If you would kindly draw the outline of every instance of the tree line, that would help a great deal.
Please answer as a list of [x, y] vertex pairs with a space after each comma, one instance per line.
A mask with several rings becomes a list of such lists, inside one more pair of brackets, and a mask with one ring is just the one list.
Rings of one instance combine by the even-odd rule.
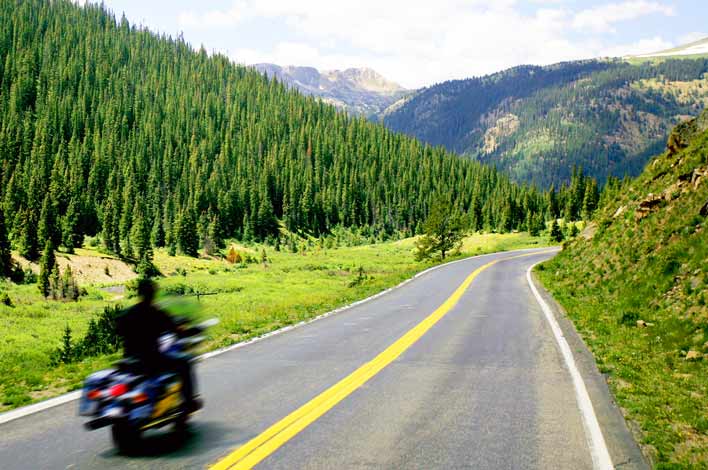
[[[349, 116], [315, 99], [308, 98], [222, 56], [194, 49], [182, 39], [158, 35], [129, 23], [125, 17], [117, 19], [101, 5], [91, 4], [81, 7], [65, 0], [49, 2], [0, 0], [0, 101], [0, 267], [8, 273], [10, 246], [29, 260], [38, 260], [45, 246], [73, 251], [87, 235], [99, 237], [105, 249], [135, 262], [142, 271], [149, 271], [154, 247], [195, 256], [200, 247], [220, 247], [225, 238], [260, 241], [279, 239], [282, 225], [292, 232], [322, 235], [337, 227], [360, 227], [385, 235], [419, 233], [436, 195], [441, 195], [471, 230], [524, 230], [564, 211], [577, 216], [584, 210], [585, 189], [593, 187], [581, 173], [580, 183], [549, 192], [515, 184], [497, 170], [390, 131], [380, 125]], [[53, 277], [41, 280], [49, 293]]]

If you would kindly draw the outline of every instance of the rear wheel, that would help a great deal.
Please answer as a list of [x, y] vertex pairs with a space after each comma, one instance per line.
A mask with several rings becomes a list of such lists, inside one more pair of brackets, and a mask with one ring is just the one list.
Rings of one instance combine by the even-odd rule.
[[118, 450], [122, 453], [131, 453], [135, 451], [140, 441], [140, 431], [128, 425], [128, 423], [124, 421], [120, 421], [112, 424], [111, 432], [113, 441]]

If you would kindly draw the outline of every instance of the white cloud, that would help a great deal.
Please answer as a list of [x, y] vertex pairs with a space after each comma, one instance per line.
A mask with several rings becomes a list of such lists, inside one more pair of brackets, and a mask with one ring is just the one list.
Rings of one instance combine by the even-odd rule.
[[190, 11], [181, 12], [178, 16], [178, 24], [180, 28], [204, 29], [235, 26], [244, 19], [244, 14], [246, 10], [246, 5], [242, 2], [234, 2], [230, 8], [226, 10], [210, 10], [200, 14]]
[[[280, 32], [284, 39], [274, 45], [271, 41], [263, 41], [267, 46], [237, 49], [230, 55], [234, 60], [244, 63], [270, 62], [282, 65], [308, 65], [323, 69], [369, 66], [407, 87], [418, 87], [453, 78], [462, 78], [494, 72], [518, 64], [547, 64], [565, 60], [582, 59], [606, 54], [607, 45], [596, 37], [585, 35], [571, 39], [576, 28], [593, 32], [611, 29], [618, 22], [632, 20], [651, 13], [673, 14], [673, 10], [655, 1], [635, 0], [601, 6], [574, 14], [565, 0], [533, 0], [538, 6], [536, 11], [529, 14], [520, 9], [518, 0], [437, 0], [434, 4], [405, 0], [360, 0], [356, 2], [338, 2], [327, 0], [237, 0], [225, 9], [197, 13], [185, 12], [179, 15], [180, 26], [187, 29], [233, 28], [250, 21], [275, 20], [282, 22], [284, 29]], [[647, 46], [647, 42], [622, 47], [632, 51]]]
[[[415, 87], [455, 77], [460, 78], [491, 72], [520, 63], [547, 63], [588, 55], [582, 49], [561, 37], [561, 32], [567, 28], [570, 16], [564, 10], [545, 8], [530, 16], [523, 16], [516, 7], [516, 0], [500, 0], [493, 2], [482, 0], [438, 0], [433, 9], [427, 4], [405, 0], [363, 0], [345, 3], [320, 0], [285, 1], [281, 0], [242, 1], [228, 10], [181, 16], [184, 25], [192, 27], [212, 27], [229, 22], [221, 18], [230, 18], [230, 26], [251, 18], [282, 18], [296, 33], [298, 40], [286, 40], [266, 50], [236, 49], [231, 57], [242, 63], [269, 62], [281, 64], [311, 65], [321, 69], [369, 66], [406, 86]], [[335, 49], [325, 46], [340, 45]]]
[[652, 14], [661, 14], [672, 17], [675, 13], [673, 7], [667, 6], [658, 2], [642, 0], [633, 0], [620, 3], [613, 3], [584, 10], [576, 14], [573, 20], [573, 27], [578, 30], [593, 32], [615, 32], [614, 24]]
[[615, 46], [610, 48], [606, 49], [602, 55], [610, 57], [619, 57], [631, 55], [637, 55], [653, 53], [674, 47], [672, 43], [667, 41], [662, 38], [657, 36], [657, 37], [642, 39], [634, 43]]

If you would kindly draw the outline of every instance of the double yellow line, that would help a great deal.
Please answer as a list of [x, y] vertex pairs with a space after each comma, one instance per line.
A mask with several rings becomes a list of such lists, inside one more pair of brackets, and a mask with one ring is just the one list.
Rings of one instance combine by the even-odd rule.
[[495, 260], [480, 267], [470, 274], [448, 299], [431, 314], [369, 362], [365, 364], [337, 383], [304, 405], [270, 427], [262, 433], [211, 466], [212, 470], [242, 470], [251, 469], [353, 392], [391, 363], [416, 342], [454, 307], [472, 282], [481, 272], [500, 261], [545, 253], [545, 251], [526, 254]]

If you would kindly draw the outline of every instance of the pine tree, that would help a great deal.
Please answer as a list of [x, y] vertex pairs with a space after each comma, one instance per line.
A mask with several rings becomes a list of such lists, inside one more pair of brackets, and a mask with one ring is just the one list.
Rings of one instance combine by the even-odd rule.
[[462, 238], [462, 225], [459, 217], [454, 211], [450, 203], [439, 196], [434, 202], [429, 215], [424, 224], [425, 235], [416, 242], [417, 253], [415, 258], [420, 259], [430, 256], [434, 253], [439, 252], [442, 260], [444, 260], [447, 254], [460, 245]]
[[152, 261], [153, 255], [150, 237], [150, 231], [144, 216], [144, 212], [141, 207], [140, 209], [134, 211], [134, 216], [133, 225], [131, 229], [130, 239], [132, 240], [132, 245], [135, 251], [137, 261], [144, 261], [142, 260]]
[[25, 210], [21, 219], [21, 224], [19, 228], [18, 253], [32, 262], [39, 258], [39, 252], [38, 241], [35, 222], [34, 221], [29, 210]]
[[257, 222], [256, 224], [257, 228], [256, 235], [259, 240], [264, 240], [267, 236], [276, 234], [278, 230], [278, 224], [273, 209], [272, 204], [265, 193], [262, 194], [257, 213]]
[[550, 238], [551, 242], [559, 242], [563, 241], [564, 237], [563, 233], [561, 229], [558, 224], [556, 219], [554, 219], [551, 226], [550, 234]]
[[151, 232], [151, 237], [150, 239], [153, 246], [158, 248], [166, 246], [166, 236], [163, 224], [163, 218], [158, 216], [159, 217], [155, 217]]
[[11, 254], [11, 249], [7, 234], [7, 230], [5, 221], [4, 212], [0, 205], [0, 278], [7, 277], [11, 277], [13, 266]]
[[61, 282], [61, 296], [63, 299], [74, 300], [74, 301], [78, 300], [80, 293], [77, 283], [73, 275], [72, 271], [71, 266], [67, 266], [62, 275]]
[[54, 264], [49, 277], [49, 291], [53, 299], [55, 300], [62, 299], [60, 270], [59, 269], [58, 264]]
[[583, 220], [590, 220], [593, 214], [597, 207], [599, 199], [599, 193], [596, 180], [595, 179], [591, 179], [589, 184], [586, 189], [583, 200], [582, 209], [582, 216]]
[[62, 236], [56, 212], [56, 209], [48, 194], [44, 198], [40, 215], [38, 231], [38, 238], [41, 242], [45, 242], [50, 239], [54, 247], [57, 247], [61, 244]]
[[82, 243], [83, 236], [80, 231], [80, 227], [79, 212], [77, 206], [76, 200], [72, 199], [68, 207], [66, 215], [63, 217], [62, 228], [62, 243], [69, 253], [73, 253], [75, 248], [79, 248]]
[[60, 349], [59, 362], [67, 364], [73, 362], [74, 358], [74, 350], [72, 340], [72, 330], [67, 323], [64, 332], [62, 339], [62, 346]]
[[37, 282], [39, 290], [45, 298], [50, 296], [52, 292], [51, 278], [53, 270], [56, 268], [56, 260], [54, 252], [54, 246], [51, 239], [47, 239], [40, 263], [40, 271]]
[[196, 219], [192, 210], [187, 208], [181, 215], [178, 223], [177, 232], [177, 243], [181, 252], [186, 255], [194, 257], [198, 256], [198, 249], [199, 241], [197, 229]]

